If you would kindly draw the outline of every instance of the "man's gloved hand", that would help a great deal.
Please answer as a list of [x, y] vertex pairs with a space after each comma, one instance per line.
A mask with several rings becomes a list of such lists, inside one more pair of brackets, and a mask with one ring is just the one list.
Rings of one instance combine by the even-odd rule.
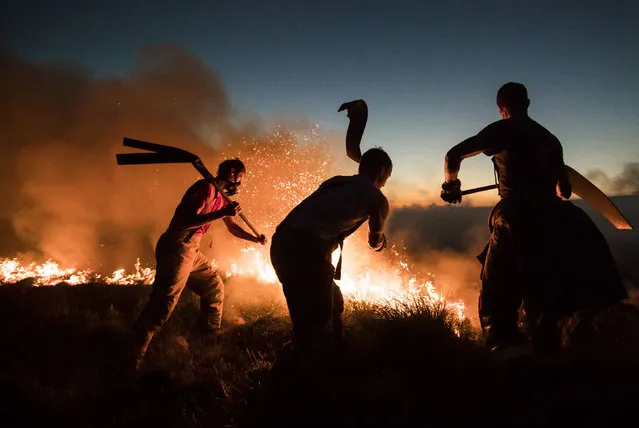
[[387, 240], [384, 233], [383, 235], [382, 233], [382, 242], [381, 246], [377, 249], [374, 251], [379, 252], [380, 252], [387, 247]]
[[442, 185], [442, 190], [440, 196], [445, 202], [453, 204], [457, 203], [461, 203], [462, 198], [461, 189], [461, 180], [457, 179], [452, 182], [444, 182]]

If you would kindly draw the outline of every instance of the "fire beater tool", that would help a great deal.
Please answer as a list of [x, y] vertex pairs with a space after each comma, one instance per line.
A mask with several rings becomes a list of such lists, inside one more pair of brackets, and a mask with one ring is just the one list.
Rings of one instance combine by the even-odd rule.
[[[594, 208], [608, 220], [616, 229], [623, 230], [632, 230], [633, 227], [624, 215], [608, 196], [589, 180], [571, 167], [567, 165], [565, 165], [573, 193], [581, 198]], [[498, 188], [497, 184], [473, 188], [462, 191], [462, 195], [466, 195]]]
[[[634, 229], [629, 221], [607, 195], [585, 177], [571, 167], [565, 165], [571, 185], [572, 192], [584, 200], [600, 213], [618, 229], [623, 230], [629, 230]], [[343, 103], [339, 108], [338, 113], [346, 109], [349, 122], [346, 137], [346, 152], [348, 157], [358, 163], [361, 158], [361, 151], [360, 146], [368, 116], [368, 108], [366, 102], [362, 99]], [[469, 189], [462, 191], [462, 195], [467, 195], [494, 189], [499, 186], [495, 184]]]
[[[137, 153], [115, 154], [118, 165], [150, 164], [167, 163], [191, 163], [200, 174], [207, 180], [212, 183], [228, 203], [233, 202], [218, 186], [213, 175], [208, 170], [198, 156], [185, 150], [174, 147], [123, 137], [123, 146], [147, 150], [154, 153]], [[238, 213], [241, 218], [258, 238], [261, 235], [252, 225], [243, 213]]]

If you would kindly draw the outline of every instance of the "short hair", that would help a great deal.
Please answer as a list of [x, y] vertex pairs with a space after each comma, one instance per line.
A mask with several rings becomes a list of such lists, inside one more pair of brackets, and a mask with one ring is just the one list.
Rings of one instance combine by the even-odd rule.
[[232, 159], [227, 159], [220, 163], [218, 167], [217, 176], [221, 178], [227, 178], [233, 169], [235, 170], [237, 175], [241, 172], [246, 172], [246, 168], [242, 161], [238, 158], [234, 158]]
[[373, 148], [366, 151], [361, 157], [358, 170], [359, 174], [361, 174], [373, 177], [380, 173], [385, 168], [392, 169], [392, 162], [388, 154], [382, 148]]
[[500, 87], [497, 93], [497, 97], [496, 101], [499, 108], [517, 109], [527, 109], [529, 101], [526, 87], [523, 84], [514, 82], [508, 82]]

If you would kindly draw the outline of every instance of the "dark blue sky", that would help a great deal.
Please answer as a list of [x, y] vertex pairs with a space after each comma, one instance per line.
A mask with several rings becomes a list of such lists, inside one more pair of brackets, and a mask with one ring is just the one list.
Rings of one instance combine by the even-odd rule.
[[[321, 129], [345, 130], [346, 116], [335, 111], [341, 102], [357, 98], [366, 98], [371, 112], [363, 146], [382, 145], [395, 160], [395, 177], [427, 189], [438, 189], [443, 177], [443, 156], [450, 147], [499, 117], [494, 101], [497, 88], [506, 81], [520, 81], [528, 87], [531, 100], [531, 115], [557, 135], [564, 144], [566, 162], [582, 172], [599, 167], [614, 176], [627, 161], [639, 161], [639, 1], [448, 1], [429, 2], [381, 1], [184, 1], [162, 4], [158, 2], [17, 2], [4, 8], [1, 23], [4, 46], [29, 59], [81, 62], [100, 75], [127, 73], [142, 45], [161, 43], [177, 43], [202, 58], [221, 75], [234, 106], [249, 109], [265, 116], [300, 115], [319, 123]], [[464, 161], [460, 177], [467, 187], [492, 181], [492, 166], [486, 157]]]

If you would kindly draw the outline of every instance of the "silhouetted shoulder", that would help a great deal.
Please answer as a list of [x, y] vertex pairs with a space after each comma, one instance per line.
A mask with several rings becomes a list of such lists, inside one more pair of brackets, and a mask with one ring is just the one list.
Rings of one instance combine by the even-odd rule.
[[483, 146], [485, 149], [483, 153], [488, 156], [491, 156], [500, 151], [506, 148], [510, 140], [511, 133], [511, 124], [509, 120], [502, 119], [494, 122], [488, 125], [477, 134], [477, 138], [484, 142]]
[[509, 125], [509, 120], [502, 119], [497, 121], [493, 122], [482, 129], [477, 135], [489, 137], [493, 136], [497, 133], [503, 132], [508, 129]]
[[531, 119], [530, 118], [530, 122], [539, 129], [539, 131], [543, 133], [548, 140], [551, 140], [556, 143], [560, 145], [560, 141], [553, 133], [543, 126], [537, 122]]
[[200, 179], [192, 185], [190, 187], [185, 193], [182, 199], [183, 203], [199, 205], [216, 193], [212, 183], [205, 179]]

